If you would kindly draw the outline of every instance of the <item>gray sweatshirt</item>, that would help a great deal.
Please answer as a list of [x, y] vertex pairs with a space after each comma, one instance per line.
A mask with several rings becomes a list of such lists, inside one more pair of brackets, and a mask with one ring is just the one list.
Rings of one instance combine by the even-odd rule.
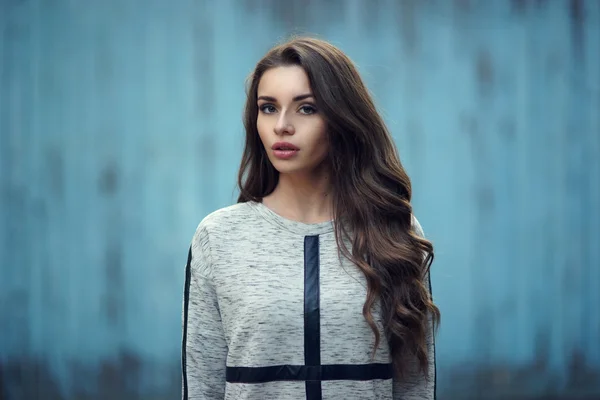
[[[294, 399], [401, 399], [406, 400], [435, 399], [435, 354], [433, 333], [430, 328], [428, 336], [430, 368], [427, 379], [416, 372], [402, 381], [393, 378], [388, 346], [384, 335], [373, 359], [374, 334], [361, 313], [367, 292], [364, 274], [355, 265], [338, 253], [332, 222], [306, 224], [281, 217], [261, 203], [247, 202], [220, 209], [207, 216], [198, 226], [189, 251], [184, 291], [182, 357], [183, 399], [279, 400]], [[383, 328], [378, 307], [374, 307], [373, 316], [381, 332]], [[415, 233], [423, 235], [417, 220], [412, 219]], [[416, 359], [406, 359], [408, 366], [416, 367]]]

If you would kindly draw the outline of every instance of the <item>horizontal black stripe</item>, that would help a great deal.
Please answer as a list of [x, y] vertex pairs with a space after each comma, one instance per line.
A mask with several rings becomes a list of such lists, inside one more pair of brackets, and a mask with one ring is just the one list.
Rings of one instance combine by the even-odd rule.
[[294, 365], [283, 365], [263, 367], [227, 367], [226, 372], [226, 381], [232, 383], [261, 383], [275, 381], [319, 381], [342, 380], [353, 380], [360, 381], [380, 379], [391, 379], [393, 375], [393, 371], [392, 364], [374, 364], [359, 364], [355, 365], [349, 364], [320, 365], [316, 366]]

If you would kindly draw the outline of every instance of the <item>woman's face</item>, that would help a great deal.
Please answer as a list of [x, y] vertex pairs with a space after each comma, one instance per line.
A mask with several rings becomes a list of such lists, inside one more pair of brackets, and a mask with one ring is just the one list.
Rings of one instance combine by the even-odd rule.
[[269, 159], [277, 171], [282, 174], [305, 173], [311, 174], [322, 166], [328, 152], [328, 143], [326, 135], [326, 123], [316, 107], [307, 75], [301, 67], [295, 66], [285, 66], [270, 69], [265, 71], [259, 83], [257, 93], [258, 110], [257, 127], [259, 135]]

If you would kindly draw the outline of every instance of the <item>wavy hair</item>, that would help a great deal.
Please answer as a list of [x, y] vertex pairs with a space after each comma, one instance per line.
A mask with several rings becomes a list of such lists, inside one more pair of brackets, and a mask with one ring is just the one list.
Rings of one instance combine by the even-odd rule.
[[306, 37], [296, 37], [271, 49], [258, 63], [248, 79], [247, 94], [244, 116], [246, 138], [238, 179], [240, 194], [237, 202], [260, 201], [274, 190], [278, 182], [278, 172], [270, 162], [260, 139], [257, 129], [258, 108], [257, 103], [257, 91], [261, 77], [268, 69], [281, 66], [300, 66], [307, 73], [317, 106], [326, 122], [329, 145], [329, 163], [331, 168], [332, 200], [336, 240], [341, 253], [361, 269], [367, 280], [367, 294], [362, 313], [375, 335], [374, 355], [382, 336], [372, 316], [372, 310], [379, 299], [385, 337], [389, 345], [394, 371], [401, 378], [408, 370], [403, 360], [406, 355], [417, 356], [419, 369], [425, 376], [429, 366], [427, 354], [427, 331], [432, 320], [434, 329], [440, 321], [440, 312], [432, 300], [428, 285], [429, 270], [433, 259], [433, 246], [429, 241], [417, 235], [412, 228], [411, 182], [401, 163], [394, 143], [365, 85], [352, 61], [339, 49], [323, 40]]

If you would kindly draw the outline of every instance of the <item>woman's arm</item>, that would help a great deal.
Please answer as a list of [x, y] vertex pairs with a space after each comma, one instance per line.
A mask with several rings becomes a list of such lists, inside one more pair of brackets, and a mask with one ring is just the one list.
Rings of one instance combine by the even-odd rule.
[[436, 367], [435, 344], [432, 319], [430, 316], [426, 340], [429, 365], [426, 377], [417, 367], [416, 358], [409, 369], [410, 373], [401, 381], [394, 379], [393, 384], [393, 400], [436, 400]]
[[211, 274], [210, 249], [207, 232], [203, 229], [199, 228], [190, 247], [186, 269], [183, 308], [182, 371], [182, 400], [212, 400], [224, 398], [226, 381], [225, 377], [227, 349], [214, 285]]
[[[401, 381], [394, 379], [393, 386], [393, 400], [436, 400], [436, 365], [434, 329], [433, 328], [433, 319], [429, 316], [429, 322], [426, 339], [427, 351], [429, 365], [426, 377], [418, 368], [416, 359], [412, 361], [415, 363], [407, 369], [412, 372]], [[413, 217], [413, 229], [415, 234], [424, 238], [424, 233], [417, 219]], [[429, 272], [426, 276], [430, 293], [431, 293], [431, 280]]]

